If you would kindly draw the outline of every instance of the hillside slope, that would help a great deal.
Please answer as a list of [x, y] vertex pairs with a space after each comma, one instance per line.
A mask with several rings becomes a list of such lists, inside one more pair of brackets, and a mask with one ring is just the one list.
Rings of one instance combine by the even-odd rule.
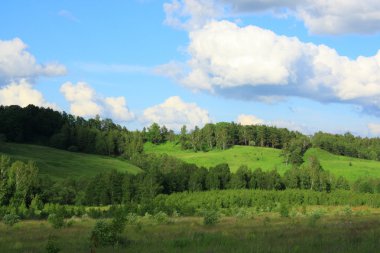
[[40, 175], [48, 175], [57, 178], [62, 178], [70, 176], [76, 177], [81, 176], [92, 176], [98, 173], [114, 169], [120, 171], [124, 171], [135, 174], [142, 170], [126, 161], [115, 158], [104, 156], [70, 152], [47, 147], [34, 145], [9, 143], [2, 143], [0, 147], [0, 154], [10, 155], [13, 160], [18, 160], [25, 161], [32, 160], [36, 162], [40, 170]]
[[275, 168], [282, 174], [291, 166], [286, 166], [283, 162], [283, 158], [281, 155], [281, 150], [269, 148], [241, 146], [235, 146], [229, 149], [223, 151], [221, 150], [214, 150], [206, 152], [194, 152], [190, 150], [181, 150], [180, 145], [176, 145], [171, 142], [159, 145], [155, 145], [151, 143], [146, 143], [143, 150], [147, 153], [167, 153], [168, 155], [172, 155], [189, 163], [193, 163], [208, 168], [221, 163], [228, 163], [232, 172], [236, 171], [241, 165], [246, 165], [250, 168], [254, 169], [257, 168], [261, 168], [264, 170], [271, 170]]
[[[283, 163], [283, 158], [281, 155], [281, 150], [269, 148], [242, 146], [235, 146], [232, 148], [224, 151], [220, 150], [214, 150], [207, 152], [195, 152], [187, 150], [181, 150], [180, 146], [170, 142], [162, 145], [154, 145], [150, 143], [146, 143], [144, 147], [147, 153], [166, 153], [190, 163], [194, 163], [200, 166], [210, 167], [222, 163], [228, 163], [232, 171], [236, 171], [241, 164], [247, 165], [250, 169], [261, 168], [264, 170], [271, 170], [276, 168], [281, 175], [288, 169], [292, 167]], [[324, 169], [330, 171], [333, 175], [337, 176], [341, 175], [351, 181], [364, 177], [380, 178], [380, 162], [336, 155], [320, 149], [314, 148], [310, 148], [306, 153], [304, 157], [305, 161], [312, 155], [317, 156], [321, 163]]]
[[344, 156], [335, 155], [330, 153], [327, 151], [316, 148], [310, 148], [306, 153], [303, 160], [307, 161], [307, 158], [313, 155], [318, 158], [323, 168], [338, 176], [342, 175], [347, 179], [351, 181], [355, 180], [359, 178], [380, 178], [380, 162], [378, 161], [361, 159]]

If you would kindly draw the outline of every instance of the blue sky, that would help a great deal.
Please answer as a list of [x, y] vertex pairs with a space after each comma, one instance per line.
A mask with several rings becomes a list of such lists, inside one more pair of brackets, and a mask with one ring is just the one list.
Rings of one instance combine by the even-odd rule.
[[237, 121], [243, 124], [269, 124], [311, 133], [319, 130], [336, 133], [350, 132], [364, 136], [378, 136], [380, 132], [380, 56], [378, 52], [380, 45], [380, 5], [368, 0], [358, 2], [353, 0], [337, 1], [327, 4], [323, 1], [273, 0], [269, 1], [257, 0], [162, 0], [98, 1], [22, 1], [17, 0], [3, 2], [0, 11], [0, 105], [18, 104], [22, 106], [32, 103], [41, 106], [48, 106], [84, 117], [91, 117], [99, 113], [102, 117], [109, 117], [131, 129], [139, 129], [155, 121], [175, 129], [184, 124], [191, 128], [208, 122]]

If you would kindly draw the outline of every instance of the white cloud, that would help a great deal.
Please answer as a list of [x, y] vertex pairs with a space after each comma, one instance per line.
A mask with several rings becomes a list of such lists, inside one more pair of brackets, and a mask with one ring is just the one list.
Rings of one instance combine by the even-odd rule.
[[127, 106], [127, 103], [124, 97], [106, 97], [104, 100], [107, 110], [111, 113], [112, 117], [125, 122], [130, 120], [134, 118], [134, 113], [130, 112]]
[[254, 115], [250, 115], [242, 114], [240, 115], [239, 115], [236, 121], [238, 123], [242, 125], [260, 125], [264, 124], [264, 120], [259, 118]]
[[237, 15], [250, 13], [253, 14], [260, 12], [271, 12], [277, 17], [282, 17], [292, 15], [303, 21], [305, 25], [311, 33], [322, 34], [345, 34], [349, 33], [362, 34], [375, 33], [380, 31], [380, 2], [377, 0], [364, 0], [360, 1], [354, 0], [256, 0], [174, 0], [163, 5], [166, 13], [166, 23], [173, 26], [194, 30], [200, 28], [212, 19], [234, 17]]
[[18, 105], [22, 107], [28, 106], [30, 103], [37, 106], [48, 107], [55, 109], [59, 108], [54, 104], [46, 102], [41, 92], [33, 88], [31, 84], [24, 79], [17, 82], [12, 82], [4, 87], [0, 88], [0, 104], [5, 106], [14, 105]]
[[373, 135], [380, 135], [380, 124], [376, 123], [370, 123], [369, 125], [368, 123], [368, 128], [370, 133]]
[[164, 23], [171, 26], [183, 29], [190, 30], [198, 29], [210, 21], [218, 17], [220, 17], [223, 12], [222, 6], [216, 5], [213, 0], [173, 0], [169, 3], [164, 3], [164, 9], [166, 16]]
[[[229, 21], [215, 21], [208, 24], [201, 29], [190, 32], [190, 44], [188, 49], [191, 59], [187, 62], [189, 71], [185, 69], [183, 74], [176, 74], [178, 81], [188, 88], [195, 90], [205, 90], [228, 97], [243, 99], [253, 99], [263, 101], [272, 101], [291, 96], [304, 97], [323, 102], [336, 102], [353, 103], [363, 106], [366, 110], [380, 113], [380, 51], [372, 57], [365, 57], [361, 56], [354, 60], [339, 55], [335, 50], [324, 45], [317, 45], [310, 43], [304, 43], [293, 37], [280, 36], [270, 31], [254, 26], [241, 27]], [[177, 69], [175, 73], [180, 73]]]
[[24, 79], [32, 80], [40, 76], [53, 76], [62, 75], [66, 73], [66, 68], [62, 65], [56, 63], [42, 64], [38, 64], [34, 56], [27, 51], [27, 45], [21, 40], [17, 38], [12, 40], [4, 41], [0, 40], [0, 86], [7, 84], [12, 81], [18, 81]]
[[201, 108], [195, 103], [188, 103], [184, 102], [181, 98], [177, 96], [173, 96], [164, 101], [164, 103], [148, 108], [144, 111], [143, 116], [143, 120], [150, 124], [155, 122], [161, 125], [164, 125], [170, 129], [176, 130], [178, 131], [184, 124], [189, 128], [187, 129], [192, 129], [196, 126], [202, 127], [203, 126], [211, 121], [207, 110]]
[[87, 83], [83, 82], [78, 82], [76, 85], [70, 82], [66, 82], [61, 86], [60, 90], [70, 104], [70, 112], [75, 115], [85, 117], [93, 117], [97, 115], [104, 117], [110, 117], [118, 122], [126, 122], [132, 120], [134, 117], [133, 113], [129, 111], [126, 101], [124, 97], [109, 97], [103, 98], [96, 94], [95, 90], [90, 87]]
[[79, 22], [81, 21], [73, 14], [70, 11], [63, 9], [59, 11], [58, 14], [60, 16], [67, 19], [67, 20], [78, 23]]

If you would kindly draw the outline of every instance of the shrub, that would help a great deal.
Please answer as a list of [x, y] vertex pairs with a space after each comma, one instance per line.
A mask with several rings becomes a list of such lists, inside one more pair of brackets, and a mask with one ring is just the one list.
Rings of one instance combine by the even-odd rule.
[[3, 220], [2, 218], [3, 223], [9, 226], [13, 226], [15, 224], [19, 222], [20, 218], [18, 215], [14, 214], [6, 214], [5, 216], [4, 214]]
[[169, 223], [169, 219], [167, 214], [164, 212], [161, 211], [159, 212], [153, 216], [153, 218], [156, 224], [165, 224]]
[[100, 220], [96, 222], [95, 226], [92, 231], [91, 234], [90, 238], [93, 246], [96, 247], [114, 245], [116, 241], [115, 235], [112, 231], [112, 228], [110, 224], [105, 221], [101, 220]]
[[309, 225], [313, 227], [316, 226], [317, 221], [320, 220], [323, 215], [323, 213], [322, 212], [317, 210], [318, 211], [315, 211], [310, 215], [309, 220]]
[[58, 253], [60, 251], [60, 247], [59, 249], [57, 242], [57, 237], [49, 235], [48, 241], [46, 247], [46, 252], [49, 253]]
[[126, 223], [130, 225], [134, 225], [137, 224], [138, 220], [138, 218], [137, 214], [133, 213], [129, 213], [126, 217]]
[[58, 213], [56, 214], [53, 213], [48, 216], [48, 222], [52, 224], [53, 228], [58, 229], [59, 229], [65, 226], [64, 217], [63, 215]]
[[280, 207], [279, 212], [281, 217], [289, 217], [289, 210], [287, 205], [283, 204], [281, 204]]
[[213, 225], [218, 223], [220, 218], [219, 213], [215, 210], [207, 210], [203, 212], [203, 224], [206, 225]]
[[353, 213], [352, 209], [348, 206], [346, 206], [345, 208], [344, 206], [343, 213], [347, 218], [350, 218], [351, 217]]

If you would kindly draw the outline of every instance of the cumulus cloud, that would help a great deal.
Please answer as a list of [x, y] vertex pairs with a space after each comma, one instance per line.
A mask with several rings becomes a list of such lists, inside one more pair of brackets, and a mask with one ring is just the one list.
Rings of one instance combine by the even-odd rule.
[[353, 60], [338, 54], [335, 50], [324, 45], [317, 45], [310, 43], [305, 43], [294, 37], [279, 36], [271, 31], [254, 26], [240, 27], [234, 23], [227, 21], [213, 21], [201, 29], [189, 32], [190, 40], [188, 51], [191, 57], [181, 74], [178, 70], [178, 65], [166, 65], [166, 73], [170, 73], [170, 67], [172, 66], [174, 75], [180, 83], [193, 90], [206, 90], [212, 93], [239, 99], [267, 101], [276, 101], [291, 96], [303, 97], [323, 102], [340, 102], [357, 104], [363, 106], [365, 110], [380, 115], [380, 50], [376, 55], [369, 57], [361, 56]]
[[19, 81], [22, 79], [26, 79], [32, 81], [36, 78], [42, 76], [53, 76], [62, 75], [66, 73], [66, 69], [63, 65], [55, 63], [41, 64], [37, 63], [35, 57], [26, 50], [27, 46], [21, 39], [15, 38], [16, 39], [5, 41], [0, 39], [0, 86], [8, 83], [14, 81]]
[[363, 1], [352, 0], [250, 0], [172, 0], [172, 2], [164, 4], [164, 8], [166, 13], [166, 23], [170, 25], [187, 29], [197, 29], [201, 27], [209, 21], [216, 18], [224, 18], [233, 17], [240, 14], [264, 12], [269, 12], [273, 13], [277, 16], [292, 15], [303, 21], [305, 25], [311, 33], [320, 34], [341, 34], [354, 33], [358, 34], [375, 33], [380, 31], [380, 2], [376, 0], [361, 0]]
[[370, 123], [369, 125], [368, 123], [368, 128], [370, 133], [373, 135], [380, 135], [380, 124], [376, 123]]
[[201, 108], [195, 103], [188, 103], [184, 102], [181, 98], [177, 96], [173, 96], [164, 101], [162, 104], [156, 105], [146, 109], [143, 113], [143, 120], [150, 124], [154, 122], [159, 124], [164, 125], [170, 129], [176, 130], [178, 131], [185, 124], [189, 129], [193, 129], [196, 125], [200, 127], [212, 121], [211, 120], [207, 111], [207, 110]]
[[236, 122], [242, 125], [260, 125], [264, 124], [264, 120], [259, 118], [254, 115], [250, 115], [242, 114], [238, 116]]
[[14, 105], [18, 105], [22, 107], [28, 106], [30, 103], [37, 106], [48, 107], [55, 109], [59, 109], [55, 104], [49, 103], [44, 99], [43, 94], [39, 91], [33, 88], [31, 84], [24, 79], [23, 79], [18, 82], [12, 82], [4, 87], [0, 88], [0, 104], [5, 106]]
[[70, 103], [70, 112], [75, 115], [85, 117], [93, 117], [97, 115], [104, 117], [110, 117], [115, 120], [119, 122], [126, 122], [131, 120], [134, 118], [134, 114], [128, 110], [126, 101], [124, 97], [106, 97], [104, 98], [98, 95], [94, 89], [84, 82], [78, 82], [76, 85], [70, 82], [66, 82], [61, 86], [60, 91], [64, 96], [66, 100]]

